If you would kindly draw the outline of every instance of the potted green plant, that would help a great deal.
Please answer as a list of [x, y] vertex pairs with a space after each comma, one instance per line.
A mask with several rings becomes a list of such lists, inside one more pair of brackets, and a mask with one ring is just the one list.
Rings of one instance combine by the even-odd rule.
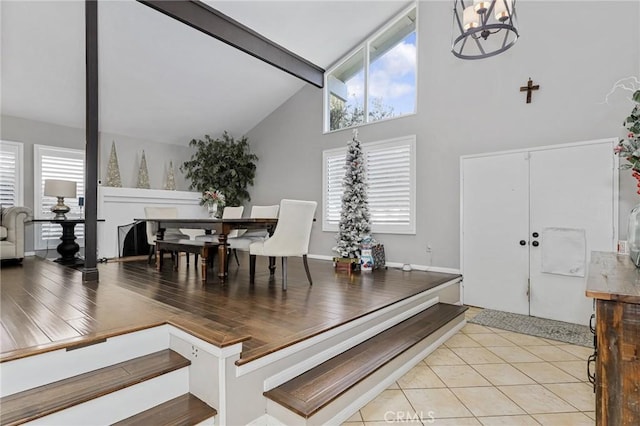
[[211, 188], [213, 188], [223, 194], [226, 205], [239, 206], [245, 201], [251, 200], [247, 187], [253, 185], [258, 157], [250, 151], [248, 139], [244, 136], [236, 141], [226, 130], [221, 138], [215, 139], [206, 134], [204, 140], [194, 139], [190, 141], [189, 146], [196, 149], [190, 160], [183, 163], [179, 168], [190, 181], [189, 189], [195, 189], [203, 193]]

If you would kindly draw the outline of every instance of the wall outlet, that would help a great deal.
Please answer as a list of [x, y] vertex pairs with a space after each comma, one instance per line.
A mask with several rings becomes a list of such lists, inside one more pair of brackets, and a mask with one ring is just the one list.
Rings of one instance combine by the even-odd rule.
[[623, 255], [629, 254], [628, 245], [627, 241], [625, 240], [620, 240], [618, 241], [617, 250], [618, 254], [625, 254]]
[[432, 248], [430, 244], [428, 243], [427, 242], [426, 248], [426, 252], [430, 253], [432, 252]]

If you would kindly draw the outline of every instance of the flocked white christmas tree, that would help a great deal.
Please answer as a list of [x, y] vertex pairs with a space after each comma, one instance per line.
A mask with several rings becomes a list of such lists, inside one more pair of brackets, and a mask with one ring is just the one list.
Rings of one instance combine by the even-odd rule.
[[138, 175], [138, 179], [136, 187], [139, 188], [150, 189], [150, 186], [147, 166], [145, 154], [144, 149], [142, 152], [142, 156]]
[[122, 187], [120, 174], [119, 169], [117, 156], [116, 152], [115, 141], [112, 141], [112, 145], [110, 155], [107, 172], [106, 186], [111, 187]]
[[370, 235], [370, 219], [367, 196], [367, 191], [365, 177], [364, 156], [357, 135], [357, 130], [354, 130], [352, 140], [349, 141], [346, 158], [346, 168], [343, 183], [343, 190], [341, 216], [339, 224], [339, 231], [337, 237], [337, 246], [333, 249], [343, 258], [358, 258], [360, 249], [360, 244], [363, 238]]

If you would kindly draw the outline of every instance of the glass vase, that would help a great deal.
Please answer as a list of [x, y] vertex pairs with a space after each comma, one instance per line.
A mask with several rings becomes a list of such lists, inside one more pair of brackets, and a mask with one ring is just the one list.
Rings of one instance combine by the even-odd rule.
[[208, 207], [208, 213], [210, 218], [218, 218], [218, 204], [216, 203], [212, 203], [207, 205]]
[[640, 205], [636, 205], [631, 211], [629, 215], [628, 228], [628, 238], [627, 238], [629, 253], [631, 259], [636, 266], [636, 267], [640, 267]]

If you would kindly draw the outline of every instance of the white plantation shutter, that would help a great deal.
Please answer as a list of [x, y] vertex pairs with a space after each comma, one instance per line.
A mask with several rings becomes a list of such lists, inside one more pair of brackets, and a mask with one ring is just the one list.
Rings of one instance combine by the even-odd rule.
[[324, 208], [323, 229], [328, 226], [333, 226], [336, 230], [340, 219], [341, 209], [341, 200], [343, 192], [342, 185], [344, 177], [346, 165], [346, 148], [341, 148], [323, 152], [324, 174], [323, 182], [325, 187], [323, 204]]
[[[57, 203], [57, 198], [44, 196], [44, 184], [46, 179], [58, 179], [74, 181], [78, 184], [76, 198], [65, 198], [64, 203], [72, 209], [67, 215], [68, 218], [80, 217], [81, 213], [77, 197], [84, 196], [84, 151], [80, 150], [34, 145], [34, 159], [36, 175], [36, 184], [34, 190], [35, 199], [34, 206], [39, 218], [52, 218], [51, 207]], [[43, 223], [40, 232], [35, 232], [35, 249], [44, 249], [57, 246], [58, 241], [62, 232], [60, 225]], [[80, 240], [84, 238], [84, 225], [78, 224], [75, 228], [75, 235]], [[81, 241], [76, 242], [82, 245]]]
[[[365, 169], [368, 191], [368, 201], [373, 233], [415, 234], [415, 135], [406, 137], [371, 143], [365, 143], [361, 145], [366, 160]], [[342, 189], [342, 181], [344, 177], [346, 148], [323, 151], [323, 203], [323, 231], [337, 231], [340, 218]]]
[[22, 173], [23, 167], [23, 147], [22, 143], [4, 141], [0, 141], [0, 205], [5, 207], [14, 206], [19, 206], [23, 205], [23, 178]]
[[415, 139], [401, 139], [397, 140], [368, 144], [364, 150], [366, 158], [366, 177], [368, 185], [368, 198], [372, 229], [376, 232], [405, 233], [416, 232], [413, 223], [413, 192], [414, 173], [412, 165]]

